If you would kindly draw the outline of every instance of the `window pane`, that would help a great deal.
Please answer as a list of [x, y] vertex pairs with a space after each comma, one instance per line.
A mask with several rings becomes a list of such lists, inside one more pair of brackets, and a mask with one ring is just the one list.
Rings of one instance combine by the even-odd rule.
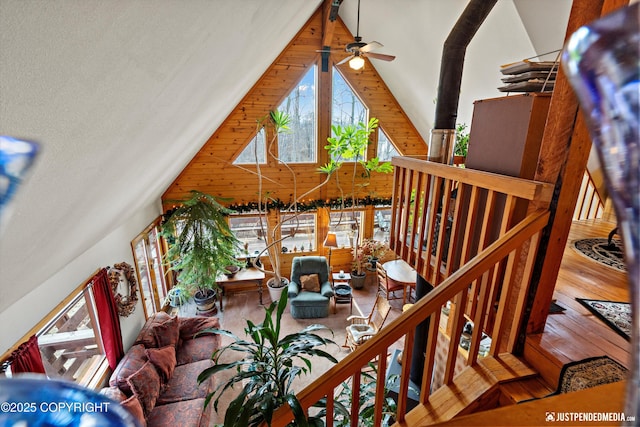
[[140, 278], [140, 286], [147, 317], [151, 316], [152, 314], [156, 312], [156, 307], [153, 292], [151, 287], [151, 283], [147, 260], [146, 241], [142, 239], [135, 244], [135, 259], [136, 267], [138, 270]]
[[265, 144], [265, 133], [263, 127], [254, 137], [247, 146], [234, 161], [233, 164], [255, 164], [256, 156], [255, 150], [257, 145], [257, 156], [259, 163], [263, 164], [266, 163]]
[[338, 125], [342, 126], [351, 125], [355, 125], [360, 122], [367, 123], [368, 119], [368, 111], [358, 97], [346, 82], [338, 70], [334, 66], [333, 71], [333, 85], [332, 108], [332, 125]]
[[255, 255], [263, 250], [266, 246], [262, 229], [260, 225], [260, 219], [258, 215], [233, 216], [228, 217], [231, 230], [242, 243], [247, 245], [248, 253], [251, 255]]
[[294, 214], [288, 214], [282, 213], [281, 216], [283, 223], [281, 234], [282, 237], [292, 235], [295, 231], [295, 235], [286, 239], [282, 242], [283, 252], [286, 248], [286, 252], [308, 252], [314, 250], [316, 239], [316, 213], [309, 213], [301, 214], [294, 218]]
[[160, 243], [158, 240], [158, 230], [154, 227], [149, 234], [149, 256], [153, 270], [153, 280], [159, 300], [164, 302], [167, 292], [167, 288], [165, 278], [165, 272], [162, 260], [162, 254], [160, 250]]
[[358, 239], [361, 234], [363, 223], [364, 213], [361, 211], [343, 211], [342, 213], [338, 211], [330, 213], [330, 227], [331, 231], [335, 231], [339, 248], [340, 247], [349, 248], [353, 246], [354, 239]]
[[378, 141], [377, 156], [380, 161], [389, 161], [395, 156], [400, 156], [399, 152], [398, 152], [389, 139], [384, 131], [380, 128], [378, 128]]
[[374, 224], [374, 232], [373, 236], [374, 240], [375, 240], [387, 243], [389, 241], [389, 237], [391, 220], [391, 208], [386, 209], [376, 209], [375, 213]]
[[315, 64], [277, 109], [281, 112], [289, 114], [291, 121], [289, 125], [291, 132], [278, 135], [278, 155], [281, 160], [288, 163], [316, 162], [316, 84], [316, 68]]
[[38, 338], [39, 345], [46, 373], [51, 378], [63, 378], [71, 381], [87, 383], [104, 358], [104, 353], [95, 332], [93, 321], [96, 318], [91, 304], [86, 302], [85, 293], [81, 293], [79, 298], [59, 314]]

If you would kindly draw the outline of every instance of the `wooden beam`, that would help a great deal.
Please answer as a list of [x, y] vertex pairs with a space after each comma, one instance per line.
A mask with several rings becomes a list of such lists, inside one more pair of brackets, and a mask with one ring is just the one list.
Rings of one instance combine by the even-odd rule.
[[331, 45], [336, 23], [338, 17], [338, 13], [339, 7], [343, 0], [325, 0], [323, 7], [323, 24], [322, 47], [327, 47], [328, 49]]
[[[560, 69], [556, 81], [541, 145], [540, 154], [534, 180], [555, 184], [555, 188], [550, 207], [551, 214], [549, 224], [543, 233], [532, 277], [525, 316], [526, 333], [539, 333], [543, 331], [568, 235], [584, 171], [591, 147], [591, 141], [583, 119], [578, 113], [578, 101], [562, 69]], [[590, 0], [573, 2], [565, 38], [566, 40], [580, 27], [611, 11], [628, 4], [628, 0]], [[523, 345], [525, 335], [521, 332], [519, 348]], [[536, 210], [535, 204], [529, 209]]]

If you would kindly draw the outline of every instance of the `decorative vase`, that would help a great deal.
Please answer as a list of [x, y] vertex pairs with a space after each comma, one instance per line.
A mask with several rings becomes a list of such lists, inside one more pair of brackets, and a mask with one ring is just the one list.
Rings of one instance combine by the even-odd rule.
[[640, 4], [636, 3], [631, 6], [622, 8], [579, 29], [571, 36], [564, 50], [562, 63], [567, 76], [577, 95], [593, 141], [604, 169], [605, 181], [613, 202], [623, 242], [629, 281], [632, 311], [631, 362], [631, 376], [628, 381], [625, 411], [625, 415], [640, 420], [639, 404], [640, 374], [640, 279], [639, 263], [640, 245], [639, 233], [640, 211], [640, 55]]
[[369, 260], [370, 265], [369, 267], [370, 271], [376, 271], [377, 267], [377, 262], [380, 260], [376, 257], [371, 257]]

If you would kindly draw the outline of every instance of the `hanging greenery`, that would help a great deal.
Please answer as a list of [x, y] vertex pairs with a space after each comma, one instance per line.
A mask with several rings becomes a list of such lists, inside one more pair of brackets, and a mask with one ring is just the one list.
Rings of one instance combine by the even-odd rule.
[[[345, 198], [343, 202], [341, 198], [331, 198], [333, 199], [313, 200], [302, 201], [297, 204], [298, 211], [303, 212], [316, 210], [320, 208], [324, 208], [339, 209], [343, 207], [350, 207], [354, 204], [351, 198]], [[385, 198], [366, 196], [368, 197], [356, 199], [356, 206], [391, 206], [392, 198]], [[258, 202], [248, 202], [244, 203], [230, 204], [228, 207], [237, 213], [248, 213], [257, 212], [258, 208]], [[266, 210], [286, 210], [291, 204], [291, 202], [285, 202], [279, 199], [272, 199], [267, 203]]]

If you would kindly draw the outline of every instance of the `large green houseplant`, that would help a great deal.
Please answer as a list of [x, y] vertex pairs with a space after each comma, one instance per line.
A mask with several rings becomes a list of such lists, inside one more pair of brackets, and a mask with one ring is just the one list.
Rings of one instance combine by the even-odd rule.
[[[318, 335], [318, 331], [329, 329], [321, 325], [311, 325], [298, 332], [282, 337], [281, 318], [287, 304], [286, 291], [278, 301], [265, 308], [265, 316], [263, 322], [257, 325], [248, 320], [244, 330], [247, 338], [243, 339], [226, 330], [208, 329], [201, 332], [221, 334], [232, 338], [233, 342], [218, 349], [211, 355], [214, 365], [201, 372], [198, 377], [198, 382], [202, 383], [218, 373], [230, 370], [235, 373], [205, 398], [205, 408], [214, 397], [214, 407], [217, 411], [220, 398], [224, 394], [231, 391], [236, 384], [241, 387], [238, 395], [230, 403], [225, 414], [224, 427], [258, 426], [263, 422], [270, 426], [275, 410], [287, 403], [293, 411], [295, 423], [299, 427], [309, 425], [309, 421], [294, 392], [292, 386], [294, 379], [310, 372], [312, 365], [309, 357], [320, 357], [337, 364], [337, 359], [319, 347], [336, 343], [332, 340]], [[223, 356], [228, 352], [238, 353], [232, 362], [223, 362]], [[275, 310], [275, 322], [272, 318]]]
[[169, 243], [169, 249], [166, 255], [171, 265], [171, 269], [179, 273], [177, 286], [184, 294], [193, 296], [200, 314], [212, 314], [216, 312], [215, 303], [218, 290], [217, 277], [226, 271], [226, 267], [237, 264], [236, 253], [240, 243], [229, 228], [226, 217], [232, 211], [221, 205], [215, 197], [193, 189], [189, 198], [177, 201], [178, 207], [166, 215], [162, 225], [162, 233]]
[[[391, 173], [393, 168], [390, 162], [381, 162], [377, 156], [366, 160], [366, 150], [370, 142], [370, 136], [378, 126], [378, 119], [372, 118], [366, 123], [360, 122], [356, 125], [341, 126], [336, 124], [332, 126], [332, 136], [327, 139], [328, 145], [324, 147], [329, 152], [330, 161], [318, 170], [330, 176], [335, 174], [338, 187], [342, 194], [342, 188], [339, 181], [339, 175], [334, 173], [346, 163], [352, 163], [351, 180], [351, 191], [349, 195], [351, 199], [351, 207], [353, 211], [357, 229], [360, 229], [355, 212], [357, 205], [357, 192], [359, 187], [368, 186], [371, 173]], [[356, 288], [362, 287], [366, 276], [365, 269], [364, 254], [359, 245], [359, 236], [354, 240], [352, 250], [353, 258], [352, 285]], [[344, 195], [342, 198], [344, 211]], [[358, 177], [362, 178], [362, 181], [358, 181]]]

